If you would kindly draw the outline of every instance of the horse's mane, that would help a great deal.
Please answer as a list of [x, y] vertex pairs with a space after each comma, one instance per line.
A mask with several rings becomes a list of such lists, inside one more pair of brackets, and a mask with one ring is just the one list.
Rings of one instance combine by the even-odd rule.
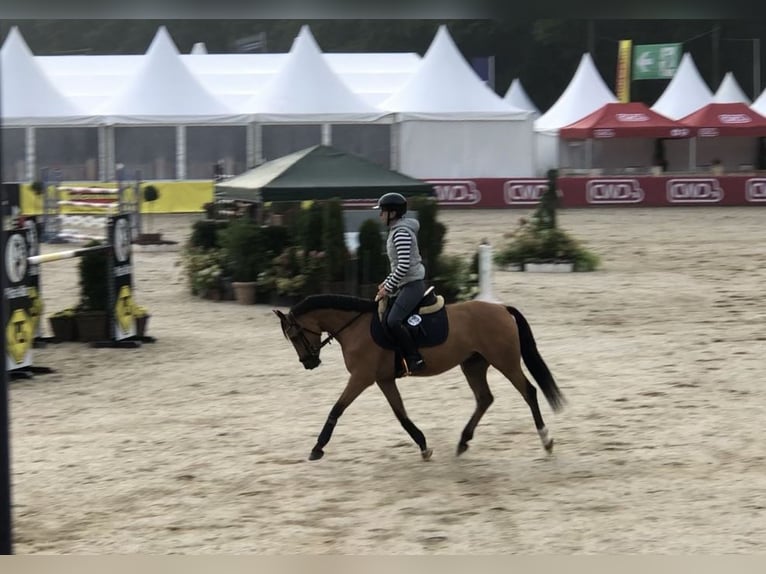
[[296, 317], [314, 310], [325, 309], [331, 309], [343, 311], [372, 312], [377, 308], [377, 303], [372, 300], [348, 295], [330, 294], [321, 294], [319, 295], [310, 295], [290, 308], [290, 312]]

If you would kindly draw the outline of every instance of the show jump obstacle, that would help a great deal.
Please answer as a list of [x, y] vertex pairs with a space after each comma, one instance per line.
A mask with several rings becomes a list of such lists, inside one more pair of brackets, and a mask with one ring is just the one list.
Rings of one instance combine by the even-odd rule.
[[141, 232], [140, 208], [141, 210], [140, 173], [136, 173], [135, 186], [127, 185], [123, 179], [124, 169], [117, 168], [117, 188], [73, 186], [64, 186], [54, 177], [54, 182], [48, 182], [49, 170], [43, 168], [40, 173], [43, 186], [42, 241], [50, 243], [60, 243], [93, 240], [105, 241], [106, 237], [101, 234], [105, 228], [104, 217], [120, 214], [129, 214], [131, 230], [136, 238]]
[[131, 233], [129, 214], [108, 217], [107, 223], [107, 243], [102, 245], [40, 255], [34, 224], [21, 228], [7, 231], [4, 235], [4, 271], [6, 278], [5, 296], [7, 313], [5, 369], [12, 376], [30, 376], [34, 371], [32, 364], [33, 343], [39, 330], [42, 306], [41, 301], [40, 264], [80, 257], [92, 252], [108, 252], [108, 306], [107, 317], [110, 339], [90, 343], [96, 347], [114, 347], [135, 348], [154, 339], [137, 336], [132, 287]]

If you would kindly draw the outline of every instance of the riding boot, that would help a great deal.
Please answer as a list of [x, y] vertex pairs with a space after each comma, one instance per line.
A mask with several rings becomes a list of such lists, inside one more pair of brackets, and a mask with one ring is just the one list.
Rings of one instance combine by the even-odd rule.
[[406, 369], [409, 375], [425, 368], [425, 362], [418, 350], [414, 340], [406, 326], [402, 324], [398, 324], [392, 330], [403, 353]]

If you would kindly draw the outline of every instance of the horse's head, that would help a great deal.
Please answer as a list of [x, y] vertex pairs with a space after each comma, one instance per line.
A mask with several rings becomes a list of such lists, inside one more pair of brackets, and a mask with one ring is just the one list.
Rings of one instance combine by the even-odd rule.
[[300, 361], [306, 369], [313, 369], [321, 364], [321, 360], [319, 356], [321, 347], [321, 330], [315, 325], [308, 326], [300, 324], [292, 313], [285, 314], [274, 308], [274, 313], [279, 317], [283, 334], [292, 344], [296, 351]]

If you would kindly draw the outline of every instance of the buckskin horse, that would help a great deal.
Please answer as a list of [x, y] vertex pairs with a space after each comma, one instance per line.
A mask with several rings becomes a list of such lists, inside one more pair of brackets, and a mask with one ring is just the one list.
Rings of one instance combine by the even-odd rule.
[[[479, 422], [494, 400], [487, 381], [487, 373], [490, 365], [500, 371], [519, 391], [531, 410], [536, 428], [545, 450], [551, 453], [553, 444], [539, 408], [536, 389], [526, 377], [521, 367], [521, 359], [537, 382], [553, 410], [558, 412], [566, 401], [539, 353], [530, 326], [520, 311], [514, 307], [477, 300], [442, 305], [446, 326], [442, 328], [443, 338], [438, 344], [420, 347], [427, 368], [412, 375], [418, 377], [433, 376], [460, 366], [475, 396], [477, 407], [462, 432], [457, 449], [458, 456], [465, 452]], [[408, 417], [396, 383], [396, 364], [393, 350], [385, 347], [375, 335], [375, 326], [379, 328], [378, 303], [372, 300], [344, 295], [310, 295], [290, 308], [287, 314], [275, 308], [274, 313], [279, 317], [283, 334], [293, 345], [300, 361], [306, 369], [314, 369], [321, 363], [320, 354], [322, 347], [334, 339], [340, 344], [346, 368], [350, 375], [347, 385], [332, 408], [308, 460], [316, 460], [322, 457], [338, 420], [345, 410], [367, 387], [377, 383], [402, 426], [419, 447], [423, 460], [428, 460], [432, 454], [423, 433]], [[323, 341], [322, 333], [329, 333]]]

